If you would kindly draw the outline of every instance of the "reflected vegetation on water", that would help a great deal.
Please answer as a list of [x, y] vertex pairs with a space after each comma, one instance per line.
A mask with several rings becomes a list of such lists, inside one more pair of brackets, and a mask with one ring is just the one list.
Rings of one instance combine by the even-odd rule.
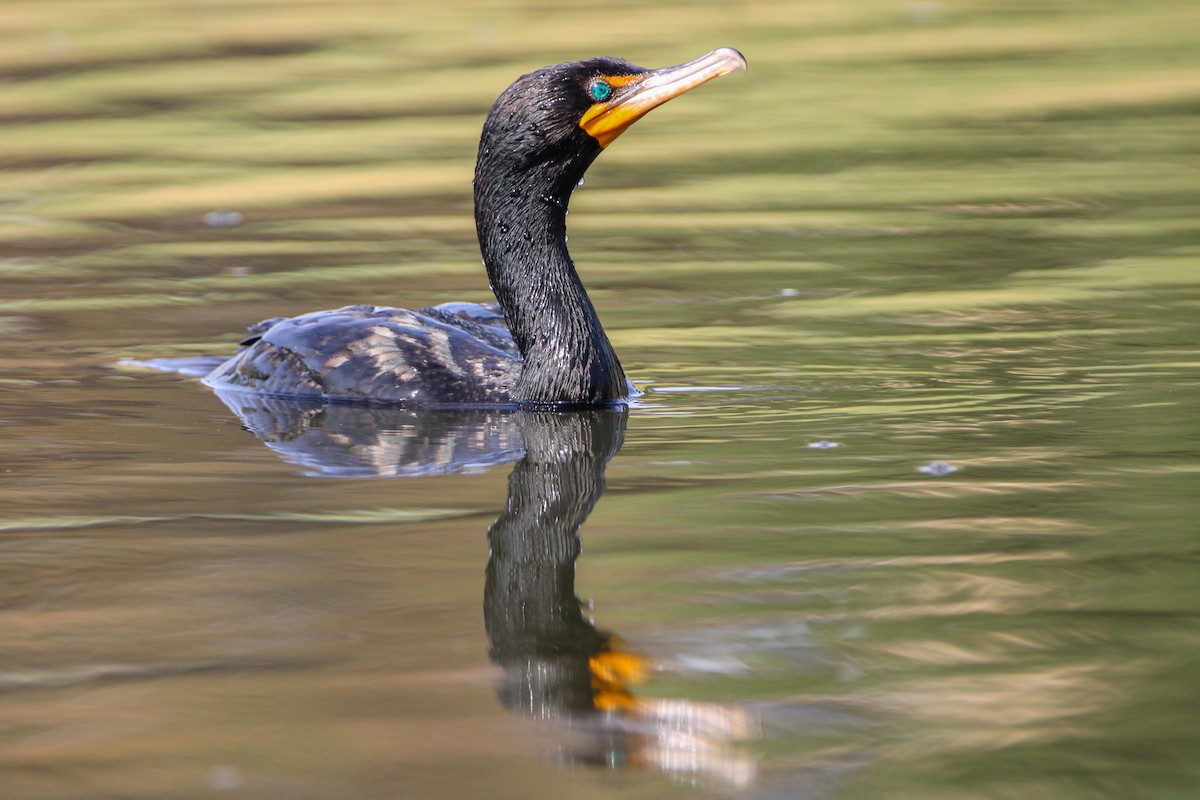
[[[1, 16], [0, 166], [0, 791], [5, 798], [311, 797], [1192, 798], [1199, 783], [1196, 669], [1200, 297], [1198, 11], [1194, 3], [843, 2], [667, 3], [608, 8], [504, 3], [427, 4], [11, 0]], [[193, 378], [136, 368], [129, 361], [230, 355], [253, 321], [365, 301], [409, 307], [490, 299], [470, 216], [470, 172], [483, 113], [514, 75], [556, 61], [601, 53], [664, 65], [726, 43], [745, 51], [751, 71], [657, 110], [603, 154], [572, 201], [571, 250], [625, 369], [644, 394], [626, 414], [425, 413], [214, 394]]]

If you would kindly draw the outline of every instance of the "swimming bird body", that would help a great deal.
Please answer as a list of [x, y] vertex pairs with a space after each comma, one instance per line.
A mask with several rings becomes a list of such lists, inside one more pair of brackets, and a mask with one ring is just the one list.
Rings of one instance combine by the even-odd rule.
[[600, 151], [649, 110], [711, 79], [746, 66], [739, 52], [723, 47], [693, 61], [666, 69], [648, 70], [618, 59], [600, 58], [550, 66], [518, 78], [495, 102], [483, 126], [475, 172], [474, 193], [476, 226], [485, 268], [499, 305], [453, 303], [417, 311], [371, 306], [355, 306], [258, 323], [239, 352], [204, 378], [209, 386], [286, 396], [399, 403], [416, 406], [507, 405], [521, 407], [601, 406], [621, 402], [633, 392], [567, 251], [565, 217], [572, 192]]

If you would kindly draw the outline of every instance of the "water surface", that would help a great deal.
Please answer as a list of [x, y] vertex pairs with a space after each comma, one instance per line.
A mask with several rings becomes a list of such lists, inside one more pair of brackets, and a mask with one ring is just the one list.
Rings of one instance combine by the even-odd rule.
[[[0, 783], [5, 797], [1052, 798], [1195, 797], [1197, 786], [1197, 512], [1200, 279], [1200, 54], [1194, 3], [758, 3], [559, 8], [516, 4], [269, 3], [64, 2], [4, 3], [0, 336]], [[226, 402], [192, 380], [119, 366], [121, 359], [225, 353], [257, 319], [356, 302], [419, 305], [488, 298], [470, 218], [471, 161], [483, 112], [512, 76], [550, 62], [606, 52], [658, 67], [722, 45], [742, 48], [752, 67], [654, 112], [602, 156], [573, 200], [570, 245], [626, 369], [646, 394], [627, 415], [438, 415]]]

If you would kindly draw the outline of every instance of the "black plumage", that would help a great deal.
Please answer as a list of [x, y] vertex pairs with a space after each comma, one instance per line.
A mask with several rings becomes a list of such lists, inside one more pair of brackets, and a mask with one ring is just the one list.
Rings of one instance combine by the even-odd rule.
[[572, 192], [603, 147], [653, 107], [712, 78], [746, 65], [738, 52], [725, 47], [684, 65], [651, 71], [618, 59], [600, 58], [555, 65], [521, 76], [500, 95], [486, 118], [480, 142], [474, 180], [475, 219], [483, 259], [498, 306], [457, 303], [414, 311], [372, 306], [357, 306], [258, 323], [239, 352], [204, 378], [209, 386], [286, 396], [388, 402], [416, 406], [601, 406], [626, 400], [633, 392], [567, 251], [565, 221]]

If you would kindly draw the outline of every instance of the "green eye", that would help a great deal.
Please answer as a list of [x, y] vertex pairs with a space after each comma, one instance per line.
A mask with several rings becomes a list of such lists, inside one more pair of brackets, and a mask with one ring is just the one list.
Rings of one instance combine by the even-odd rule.
[[606, 100], [612, 95], [612, 87], [606, 82], [601, 80], [597, 80], [588, 85], [588, 93], [593, 100], [599, 102]]

